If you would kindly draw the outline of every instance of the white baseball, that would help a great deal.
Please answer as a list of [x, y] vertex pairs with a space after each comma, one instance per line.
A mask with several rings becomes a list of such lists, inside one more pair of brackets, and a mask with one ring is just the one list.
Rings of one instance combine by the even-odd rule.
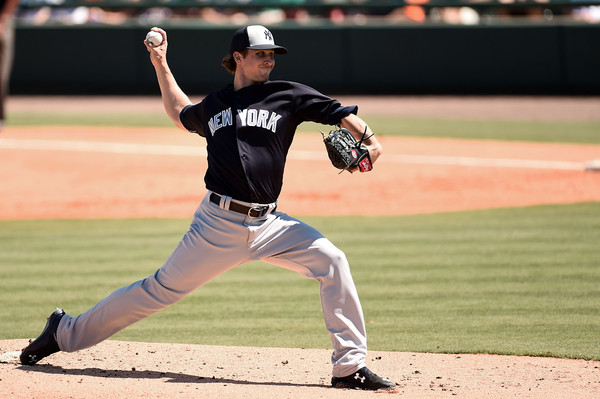
[[147, 40], [155, 46], [160, 46], [163, 40], [163, 39], [162, 35], [158, 32], [154, 31], [149, 31], [146, 36], [146, 40]]

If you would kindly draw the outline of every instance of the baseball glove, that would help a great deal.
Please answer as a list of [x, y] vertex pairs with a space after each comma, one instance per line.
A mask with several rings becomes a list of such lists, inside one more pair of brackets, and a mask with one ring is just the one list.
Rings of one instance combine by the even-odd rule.
[[353, 168], [357, 167], [361, 172], [365, 172], [369, 171], [373, 168], [368, 149], [362, 143], [368, 130], [366, 126], [361, 141], [357, 141], [350, 132], [344, 128], [340, 128], [330, 131], [326, 138], [323, 132], [321, 133], [330, 160], [334, 167], [342, 171], [347, 170], [351, 172]]

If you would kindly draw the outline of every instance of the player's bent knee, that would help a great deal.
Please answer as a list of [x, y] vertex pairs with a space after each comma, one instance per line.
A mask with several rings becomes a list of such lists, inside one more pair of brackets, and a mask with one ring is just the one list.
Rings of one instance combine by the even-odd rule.
[[345, 253], [334, 245], [329, 240], [325, 239], [319, 243], [319, 255], [315, 257], [315, 261], [319, 263], [321, 269], [315, 273], [316, 277], [327, 278], [331, 278], [342, 273], [346, 274], [349, 270], [349, 265]]

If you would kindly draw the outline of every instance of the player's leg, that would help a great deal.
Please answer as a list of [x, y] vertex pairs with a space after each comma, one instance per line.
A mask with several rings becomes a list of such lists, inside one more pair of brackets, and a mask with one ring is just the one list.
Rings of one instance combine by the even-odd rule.
[[265, 228], [260, 233], [253, 244], [258, 250], [255, 255], [272, 264], [295, 271], [309, 278], [316, 279], [320, 284], [320, 292], [323, 312], [327, 328], [330, 333], [334, 349], [332, 360], [334, 367], [334, 376], [346, 376], [364, 367], [367, 348], [365, 326], [362, 309], [346, 256], [318, 231], [310, 226], [285, 214], [278, 213], [270, 223], [265, 224]]
[[4, 126], [6, 101], [8, 94], [10, 73], [11, 72], [14, 54], [14, 18], [10, 17], [5, 21], [3, 32], [1, 32], [0, 45], [0, 134]]
[[224, 211], [205, 201], [198, 209], [190, 228], [163, 266], [149, 277], [117, 290], [84, 313], [75, 317], [66, 314], [57, 326], [56, 339], [61, 350], [71, 352], [95, 345], [130, 325], [175, 303], [194, 290], [229, 269], [247, 260], [248, 251], [246, 242], [247, 232], [243, 222], [244, 216]]
[[334, 349], [332, 357], [333, 369], [332, 385], [336, 387], [367, 389], [365, 390], [393, 389], [397, 384], [378, 376], [367, 368], [365, 363], [367, 348], [365, 326], [363, 313], [347, 259], [343, 252], [336, 247], [315, 229], [300, 221], [283, 214], [278, 214], [270, 217], [269, 221], [262, 226], [253, 239], [251, 248], [256, 248], [255, 256], [259, 256], [272, 264], [295, 271], [307, 277], [315, 279], [320, 282], [321, 302], [327, 328], [330, 334]]

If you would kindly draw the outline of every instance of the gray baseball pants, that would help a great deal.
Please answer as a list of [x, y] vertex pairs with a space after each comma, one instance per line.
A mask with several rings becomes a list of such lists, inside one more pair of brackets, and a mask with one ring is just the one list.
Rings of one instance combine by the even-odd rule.
[[99, 343], [130, 325], [155, 313], [177, 302], [193, 291], [231, 268], [249, 261], [262, 260], [277, 266], [298, 272], [306, 277], [319, 281], [322, 307], [326, 325], [333, 343], [333, 377], [344, 377], [365, 366], [366, 350], [366, 333], [362, 310], [345, 254], [314, 228], [281, 212], [273, 212], [261, 218], [254, 218], [227, 210], [227, 200], [218, 205], [209, 201], [210, 191], [198, 207], [189, 230], [161, 268], [149, 277], [117, 290], [84, 313], [75, 317], [68, 315], [62, 318], [57, 331], [57, 342], [62, 351], [71, 352], [87, 348]]

